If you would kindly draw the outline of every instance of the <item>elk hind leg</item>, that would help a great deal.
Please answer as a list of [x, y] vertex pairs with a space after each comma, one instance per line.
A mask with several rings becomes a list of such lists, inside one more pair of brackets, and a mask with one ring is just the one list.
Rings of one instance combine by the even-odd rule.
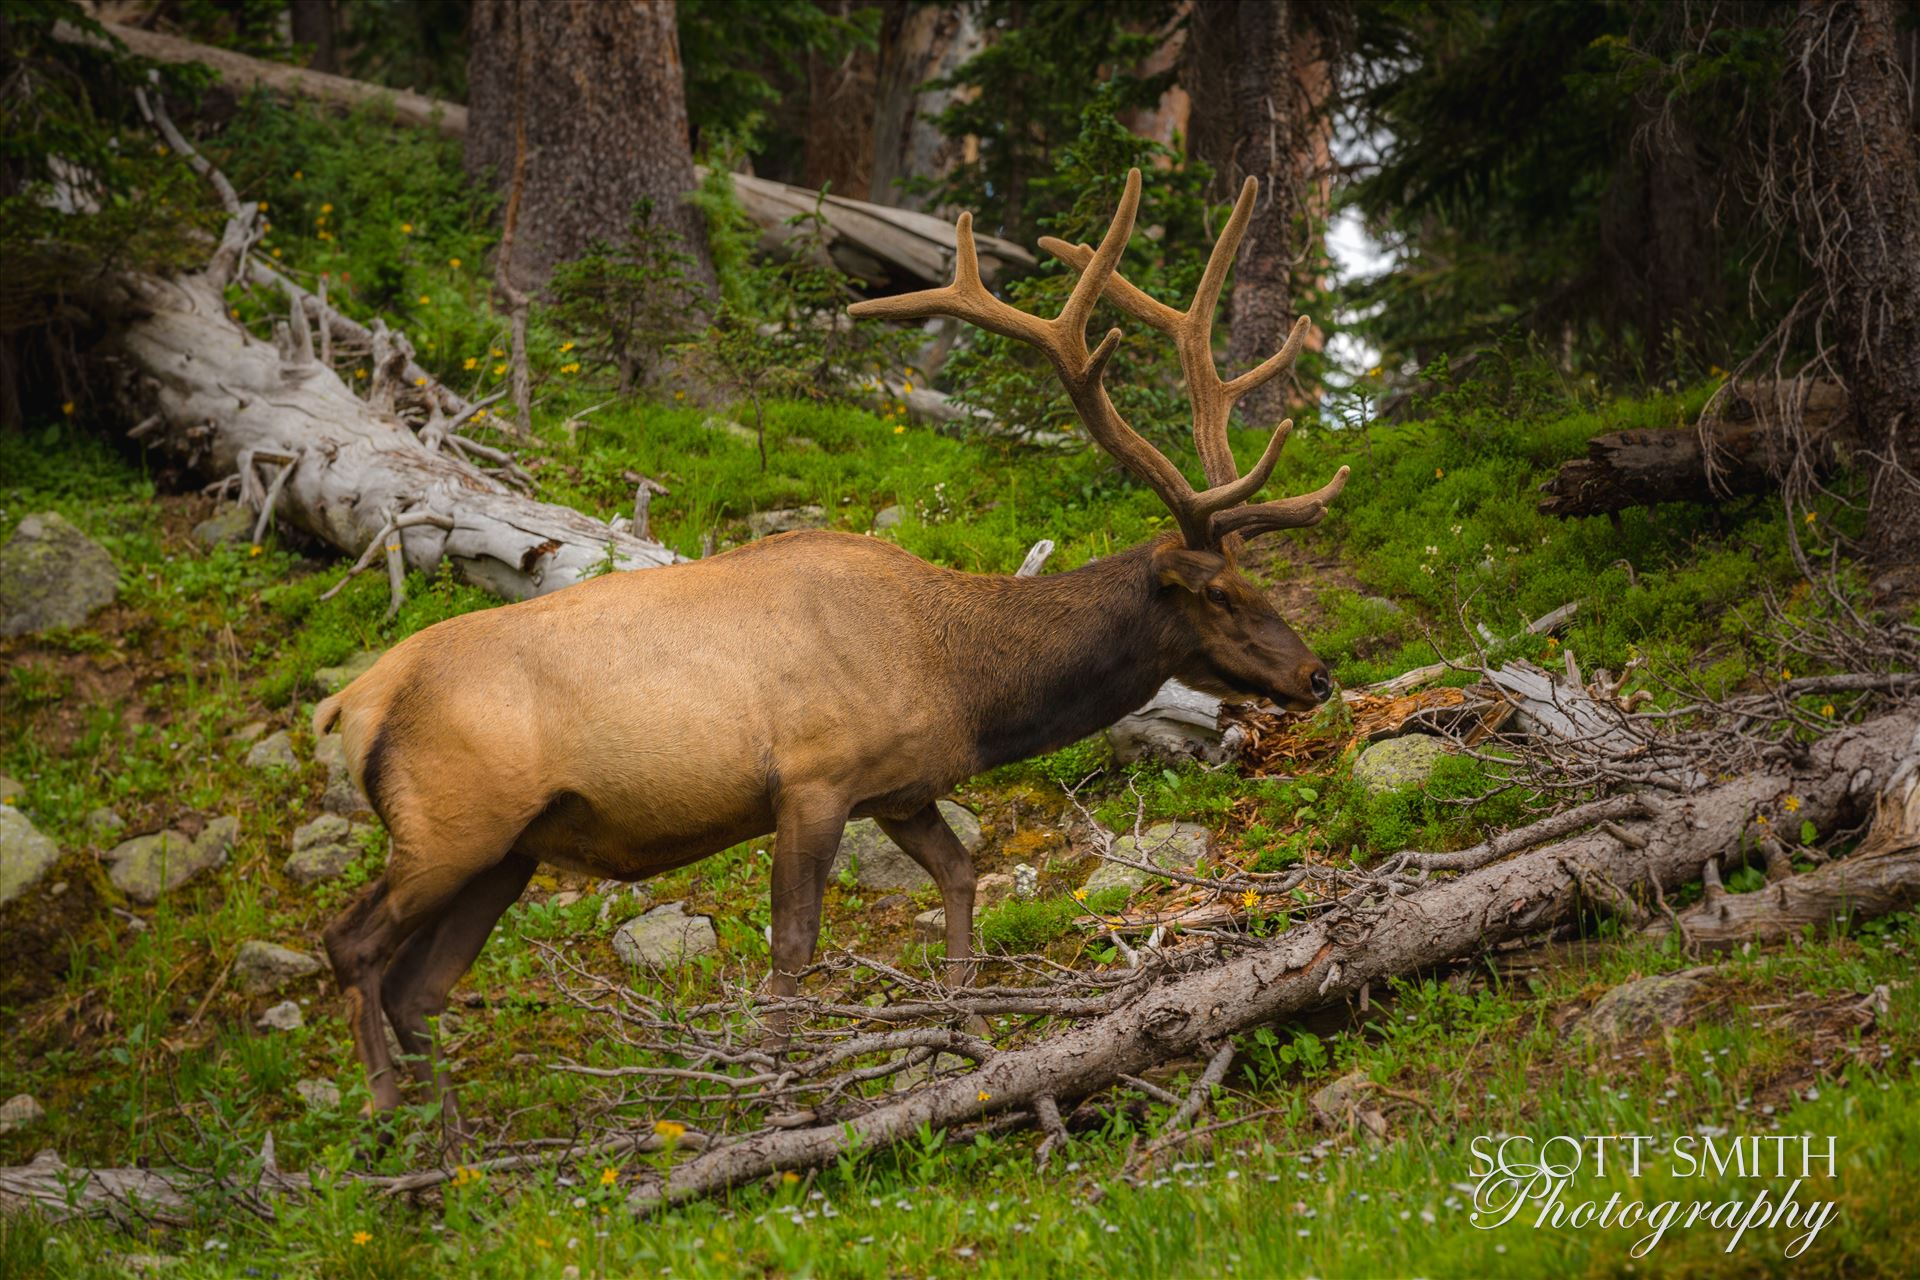
[[437, 916], [415, 932], [390, 961], [382, 978], [381, 1001], [415, 1080], [430, 1087], [442, 1106], [443, 1121], [454, 1135], [463, 1135], [456, 1103], [443, 1071], [431, 1021], [445, 1011], [450, 991], [474, 963], [498, 919], [518, 899], [538, 864], [533, 858], [513, 854], [469, 880]]
[[905, 820], [876, 818], [878, 825], [895, 843], [929, 873], [941, 895], [944, 913], [947, 960], [946, 974], [949, 987], [970, 986], [975, 972], [971, 955], [972, 920], [977, 876], [970, 856], [935, 805], [929, 804]]

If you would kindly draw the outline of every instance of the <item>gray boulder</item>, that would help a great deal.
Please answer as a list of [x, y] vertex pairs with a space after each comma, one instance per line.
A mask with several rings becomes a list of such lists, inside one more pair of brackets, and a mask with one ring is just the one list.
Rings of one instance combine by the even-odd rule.
[[41, 1122], [45, 1117], [44, 1108], [30, 1094], [20, 1093], [0, 1104], [0, 1135], [31, 1127]]
[[[854, 865], [856, 881], [860, 888], [879, 892], [914, 891], [933, 884], [926, 871], [888, 838], [872, 819], [860, 819], [847, 824], [831, 870], [833, 876], [839, 876], [850, 862]], [[969, 854], [978, 851], [982, 838], [978, 819], [969, 811], [952, 801], [940, 800], [939, 809]]]
[[236, 956], [233, 968], [234, 980], [244, 992], [254, 995], [266, 994], [299, 979], [321, 971], [320, 962], [310, 955], [266, 941], [251, 940], [242, 944]]
[[817, 505], [808, 505], [795, 508], [780, 509], [750, 513], [747, 518], [748, 527], [757, 538], [791, 531], [824, 527], [828, 521], [824, 508]]
[[924, 942], [931, 943], [942, 941], [945, 937], [946, 917], [944, 908], [935, 908], [917, 915], [913, 922], [915, 937]]
[[121, 843], [105, 856], [112, 865], [108, 876], [114, 885], [131, 900], [148, 905], [207, 871], [223, 864], [238, 832], [238, 819], [229, 816], [216, 819], [194, 840], [172, 830], [139, 837]]
[[1449, 753], [1439, 739], [1426, 734], [1408, 734], [1374, 743], [1363, 751], [1353, 765], [1353, 779], [1368, 795], [1381, 795], [1404, 789], [1425, 786], [1438, 762]]
[[368, 670], [383, 656], [383, 651], [359, 651], [338, 665], [321, 668], [315, 671], [313, 679], [324, 693], [330, 695], [339, 691]]
[[268, 1009], [256, 1023], [257, 1027], [268, 1030], [290, 1031], [304, 1026], [304, 1017], [300, 1007], [296, 1002], [289, 1000], [276, 1004]]
[[256, 520], [255, 513], [243, 505], [236, 504], [225, 508], [212, 517], [196, 525], [190, 534], [199, 545], [211, 548], [223, 544], [249, 543]]
[[715, 954], [719, 949], [717, 936], [710, 918], [686, 915], [684, 902], [672, 902], [657, 907], [623, 924], [613, 935], [613, 947], [623, 961], [637, 967], [666, 966], [704, 955]]
[[88, 831], [97, 838], [104, 839], [123, 829], [126, 825], [124, 819], [111, 807], [101, 806], [91, 811], [86, 815], [85, 822]]
[[742, 424], [718, 415], [708, 415], [702, 422], [702, 428], [708, 431], [726, 435], [734, 439], [757, 446], [758, 438], [755, 432]]
[[334, 1082], [320, 1079], [308, 1078], [295, 1082], [294, 1091], [311, 1111], [332, 1111], [339, 1107], [341, 1100], [340, 1090]]
[[337, 734], [330, 734], [320, 738], [315, 746], [314, 761], [327, 769], [327, 784], [321, 800], [321, 808], [325, 813], [348, 816], [368, 811], [368, 805], [353, 779], [346, 757], [344, 740]]
[[0, 906], [12, 902], [40, 881], [59, 858], [59, 849], [52, 839], [37, 831], [28, 818], [10, 804], [0, 804]]
[[257, 769], [282, 768], [298, 768], [299, 761], [292, 744], [291, 733], [286, 730], [279, 730], [253, 743], [244, 759], [247, 767]]
[[878, 530], [888, 530], [898, 527], [904, 522], [905, 510], [900, 504], [892, 504], [878, 511], [873, 519], [873, 529]]
[[0, 636], [12, 637], [55, 628], [80, 626], [95, 611], [113, 602], [118, 593], [119, 571], [109, 553], [57, 513], [45, 512], [23, 518], [6, 544], [0, 547]]
[[1607, 1044], [1649, 1037], [1687, 1024], [1712, 995], [1708, 980], [1714, 972], [1710, 965], [1664, 975], [1643, 978], [1618, 985], [1604, 993], [1572, 1027], [1575, 1034], [1590, 1041]]
[[[1207, 853], [1210, 838], [1208, 829], [1195, 823], [1157, 823], [1136, 837], [1131, 833], [1114, 837], [1112, 849], [1113, 855], [1137, 862], [1148, 862], [1165, 870], [1190, 869]], [[1134, 867], [1103, 861], [1082, 887], [1089, 897], [1119, 886], [1132, 893], [1158, 881], [1149, 872]]]
[[364, 828], [337, 814], [325, 813], [300, 827], [294, 832], [292, 852], [283, 865], [286, 876], [304, 885], [310, 885], [339, 876], [363, 852], [358, 833]]

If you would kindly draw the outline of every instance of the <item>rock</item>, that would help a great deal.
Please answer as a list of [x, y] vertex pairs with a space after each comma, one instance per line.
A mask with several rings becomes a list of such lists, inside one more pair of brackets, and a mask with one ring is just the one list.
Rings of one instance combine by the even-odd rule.
[[321, 808], [324, 813], [348, 816], [368, 811], [369, 807], [353, 778], [347, 762], [344, 741], [337, 733], [320, 737], [315, 747], [314, 760], [325, 767], [328, 775], [326, 788], [321, 799]]
[[28, 1094], [20, 1093], [0, 1104], [0, 1136], [37, 1125], [45, 1118], [45, 1111], [35, 1098]]
[[293, 1001], [289, 1000], [278, 1003], [267, 1010], [256, 1023], [257, 1027], [270, 1030], [289, 1031], [300, 1028], [305, 1024], [301, 1007]]
[[316, 1111], [329, 1111], [338, 1109], [342, 1096], [337, 1085], [331, 1081], [310, 1078], [297, 1081], [293, 1089], [309, 1109]]
[[1429, 735], [1414, 733], [1373, 743], [1355, 761], [1352, 772], [1355, 782], [1369, 795], [1382, 795], [1406, 788], [1424, 786], [1440, 760], [1449, 754], [1440, 740]]
[[661, 966], [719, 952], [718, 939], [712, 923], [706, 916], [687, 916], [684, 903], [672, 901], [624, 923], [613, 935], [613, 947], [623, 961], [633, 966]]
[[347, 763], [344, 739], [338, 733], [330, 733], [319, 738], [314, 745], [313, 762], [331, 771], [346, 768]]
[[81, 626], [92, 613], [116, 600], [120, 572], [109, 554], [58, 513], [46, 512], [25, 516], [0, 551], [0, 636], [13, 637], [55, 628]]
[[364, 851], [359, 839], [362, 826], [334, 813], [325, 813], [295, 830], [291, 854], [283, 865], [283, 871], [290, 878], [304, 885], [310, 885], [339, 876]]
[[977, 879], [975, 893], [975, 901], [976, 909], [996, 905], [1014, 894], [1015, 877], [1005, 873], [990, 873]]
[[878, 899], [871, 904], [868, 910], [874, 913], [880, 913], [904, 907], [910, 904], [911, 900], [907, 894], [895, 892], [887, 894]]
[[250, 768], [258, 769], [277, 768], [298, 768], [299, 761], [292, 744], [291, 733], [286, 730], [279, 730], [253, 743], [245, 758], [245, 764]]
[[1030, 900], [1038, 897], [1038, 870], [1029, 864], [1019, 863], [1013, 869], [1013, 893], [1015, 897]]
[[10, 804], [0, 804], [0, 906], [12, 902], [41, 880], [58, 859], [61, 853], [54, 841], [37, 830], [27, 817]]
[[[1149, 828], [1136, 838], [1131, 833], [1114, 837], [1112, 853], [1133, 861], [1149, 862], [1163, 869], [1190, 869], [1207, 853], [1210, 835], [1205, 827], [1190, 823], [1160, 823]], [[1155, 877], [1143, 870], [1110, 862], [1102, 862], [1082, 888], [1089, 897], [1119, 886], [1131, 893], [1157, 881]]]
[[[837, 878], [851, 860], [855, 867], [856, 883], [863, 889], [882, 891], [913, 891], [932, 885], [932, 879], [923, 868], [889, 839], [872, 819], [860, 819], [847, 824], [830, 873]], [[981, 832], [977, 817], [953, 801], [941, 800], [938, 808], [969, 854], [976, 852], [981, 843]]]
[[237, 745], [243, 745], [252, 743], [262, 736], [269, 728], [268, 722], [264, 720], [256, 720], [247, 723], [228, 736], [228, 741]]
[[1669, 1028], [1683, 1026], [1692, 1020], [1696, 1007], [1711, 996], [1707, 980], [1714, 970], [1708, 966], [1626, 982], [1605, 992], [1574, 1025], [1574, 1033], [1601, 1044], [1647, 1037]]
[[17, 804], [26, 796], [26, 786], [8, 775], [0, 775], [0, 804]]
[[905, 509], [899, 504], [892, 504], [878, 511], [873, 518], [872, 527], [876, 530], [887, 530], [895, 528], [902, 524], [905, 516]]
[[205, 547], [212, 548], [222, 544], [234, 544], [250, 542], [257, 515], [246, 506], [237, 504], [228, 507], [193, 528], [191, 535], [195, 541]]
[[361, 651], [352, 655], [339, 665], [321, 668], [315, 671], [313, 679], [326, 695], [336, 693], [371, 668], [383, 655], [383, 651]]
[[1401, 605], [1389, 598], [1381, 596], [1363, 596], [1359, 598], [1359, 603], [1368, 614], [1378, 619], [1395, 620], [1403, 616], [1405, 611]]
[[758, 447], [758, 437], [752, 429], [719, 415], [709, 415], [702, 422], [702, 428], [710, 432], [716, 432]]
[[1344, 1128], [1348, 1122], [1353, 1108], [1366, 1098], [1372, 1084], [1370, 1074], [1364, 1070], [1355, 1070], [1337, 1078], [1323, 1086], [1311, 1095], [1310, 1104], [1321, 1122], [1330, 1127]]
[[939, 942], [945, 938], [946, 916], [943, 908], [936, 908], [916, 915], [913, 922], [915, 937], [924, 942]]
[[320, 972], [322, 966], [318, 960], [308, 954], [265, 941], [251, 940], [242, 944], [235, 958], [233, 969], [234, 980], [243, 992], [253, 995], [266, 994], [299, 979]]
[[817, 505], [807, 505], [802, 507], [755, 512], [748, 514], [747, 525], [755, 537], [762, 537], [799, 530], [820, 528], [828, 524], [825, 509]]
[[91, 834], [103, 839], [125, 828], [125, 820], [112, 808], [103, 806], [93, 810], [86, 815], [85, 824]]
[[584, 894], [577, 890], [568, 889], [558, 892], [548, 899], [548, 906], [557, 909], [561, 909], [574, 905], [583, 899]]
[[168, 831], [137, 837], [119, 844], [105, 856], [113, 865], [108, 876], [114, 885], [131, 900], [148, 905], [208, 870], [222, 865], [238, 831], [238, 819], [228, 816], [212, 821], [194, 841], [178, 832]]

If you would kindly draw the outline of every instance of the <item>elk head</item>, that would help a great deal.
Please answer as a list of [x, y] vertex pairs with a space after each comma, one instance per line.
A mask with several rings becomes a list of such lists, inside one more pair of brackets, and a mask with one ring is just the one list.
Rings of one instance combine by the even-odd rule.
[[[1040, 244], [1081, 272], [1059, 316], [1047, 319], [1025, 313], [990, 294], [980, 278], [969, 213], [957, 223], [954, 281], [942, 288], [856, 303], [850, 314], [906, 320], [948, 315], [1036, 347], [1048, 358], [1092, 439], [1162, 498], [1181, 533], [1156, 542], [1149, 552], [1159, 588], [1163, 633], [1169, 636], [1175, 674], [1195, 687], [1227, 697], [1264, 697], [1296, 711], [1310, 708], [1329, 697], [1333, 688], [1326, 668], [1236, 567], [1243, 540], [1273, 530], [1317, 524], [1349, 475], [1345, 466], [1322, 488], [1296, 497], [1251, 503], [1272, 472], [1292, 422], [1280, 422], [1259, 459], [1243, 477], [1238, 472], [1227, 435], [1228, 419], [1235, 401], [1291, 366], [1305, 342], [1309, 320], [1300, 316], [1282, 349], [1252, 370], [1223, 381], [1214, 364], [1211, 340], [1215, 308], [1232, 260], [1252, 214], [1258, 183], [1247, 178], [1186, 311], [1159, 302], [1118, 274], [1117, 267], [1132, 231], [1140, 194], [1141, 172], [1130, 172], [1115, 216], [1098, 249], [1044, 237]], [[1122, 335], [1115, 327], [1090, 352], [1084, 332], [1095, 303], [1103, 294], [1118, 309], [1175, 341], [1192, 410], [1192, 432], [1208, 487], [1196, 491], [1179, 468], [1131, 427], [1112, 405], [1102, 377]]]

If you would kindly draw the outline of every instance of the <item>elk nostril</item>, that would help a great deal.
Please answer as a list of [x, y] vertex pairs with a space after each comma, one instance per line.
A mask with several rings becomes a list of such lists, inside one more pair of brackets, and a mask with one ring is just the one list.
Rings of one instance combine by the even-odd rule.
[[1323, 667], [1313, 672], [1310, 678], [1310, 687], [1316, 699], [1323, 702], [1331, 696], [1333, 689], [1333, 685], [1327, 670]]

